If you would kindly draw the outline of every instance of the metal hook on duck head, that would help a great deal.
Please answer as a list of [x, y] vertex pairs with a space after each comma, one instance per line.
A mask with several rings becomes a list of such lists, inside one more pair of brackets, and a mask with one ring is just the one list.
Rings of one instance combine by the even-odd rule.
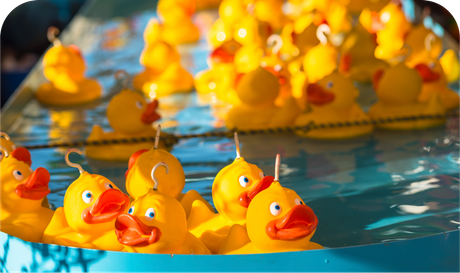
[[275, 176], [274, 180], [275, 182], [279, 182], [279, 177], [280, 161], [280, 154], [277, 154], [275, 162]]
[[316, 35], [318, 39], [321, 43], [322, 45], [326, 45], [328, 41], [328, 40], [327, 36], [331, 34], [331, 30], [329, 26], [326, 24], [322, 24], [317, 28]]
[[407, 49], [406, 50], [405, 54], [403, 51], [402, 57], [401, 55], [402, 59], [402, 63], [403, 62], [412, 54], [412, 49], [408, 44], [404, 44], [401, 50], [403, 49]]
[[272, 54], [277, 55], [283, 45], [283, 41], [280, 35], [276, 34], [272, 34], [272, 35], [268, 37], [267, 42], [267, 46], [272, 46], [273, 44], [272, 50]]
[[154, 149], [158, 149], [160, 137], [161, 129], [161, 125], [158, 125], [157, 128], [156, 134], [155, 138]]
[[3, 132], [0, 132], [0, 137], [2, 137], [9, 141], [10, 141], [10, 138], [8, 134]]
[[122, 85], [123, 89], [126, 89], [128, 85], [130, 78], [130, 76], [128, 72], [124, 70], [120, 69], [116, 71], [114, 76], [116, 80], [123, 80]]
[[235, 145], [236, 147], [236, 159], [240, 159], [241, 158], [240, 151], [239, 139], [238, 134], [236, 131], [234, 134]]
[[158, 190], [158, 181], [156, 177], [155, 176], [155, 172], [159, 166], [164, 166], [166, 170], [166, 174], [169, 174], [169, 167], [165, 162], [161, 162], [159, 163], [158, 163], [152, 168], [151, 175], [153, 182], [154, 180], [154, 185], [153, 189], [156, 190]]
[[0, 145], [0, 149], [1, 153], [0, 157], [0, 161], [4, 158], [8, 157], [9, 155], [9, 154], [7, 150], [7, 149]]
[[66, 164], [70, 166], [78, 169], [80, 174], [84, 172], [84, 169], [79, 164], [70, 162], [69, 158], [69, 154], [72, 152], [75, 152], [81, 155], [82, 155], [82, 152], [79, 150], [75, 148], [71, 148], [69, 149], [68, 149], [65, 156], [65, 160]]
[[436, 36], [432, 33], [429, 33], [426, 37], [424, 42], [425, 44], [425, 48], [429, 53], [432, 49], [432, 43], [436, 40]]
[[58, 46], [61, 45], [61, 41], [56, 37], [58, 36], [60, 32], [59, 29], [53, 26], [50, 26], [47, 31], [47, 37], [50, 43], [51, 42], [54, 46]]

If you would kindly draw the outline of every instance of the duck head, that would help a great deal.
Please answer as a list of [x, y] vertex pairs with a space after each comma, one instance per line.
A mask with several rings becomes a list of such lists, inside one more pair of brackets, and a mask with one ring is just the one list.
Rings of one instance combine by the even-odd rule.
[[30, 154], [27, 149], [21, 147], [16, 149], [10, 154], [2, 148], [2, 155], [0, 164], [1, 168], [0, 178], [1, 182], [1, 206], [11, 211], [18, 212], [26, 212], [41, 207], [41, 203], [44, 197], [50, 193], [50, 190], [48, 186], [50, 179], [50, 173], [45, 169], [40, 167], [33, 171], [30, 167], [31, 162], [30, 158]]
[[169, 167], [170, 171], [168, 175], [165, 169], [160, 169], [156, 171], [156, 175], [160, 181], [169, 181], [166, 183], [160, 183], [158, 189], [159, 192], [174, 197], [179, 196], [185, 185], [185, 175], [182, 167], [177, 158], [165, 150], [153, 147], [149, 150], [142, 150], [135, 153], [130, 159], [128, 171], [126, 173], [126, 187], [129, 194], [132, 198], [137, 198], [145, 194], [151, 188], [153, 188], [153, 182], [151, 178], [151, 171], [154, 166], [160, 162], [165, 162]]
[[337, 110], [346, 109], [352, 106], [359, 94], [359, 92], [351, 80], [345, 77], [336, 71], [331, 74], [326, 76], [317, 83], [309, 84], [306, 91], [308, 101], [311, 105], [312, 108], [325, 108]]
[[219, 11], [219, 16], [223, 21], [226, 24], [230, 25], [234, 25], [239, 20], [247, 14], [246, 8], [245, 7], [241, 0], [223, 0], [219, 6], [218, 13]]
[[213, 51], [210, 56], [210, 62], [211, 66], [214, 64], [229, 63], [233, 63], [236, 52], [241, 48], [241, 44], [240, 44], [233, 40], [229, 40], [224, 42], [223, 43], [223, 44], [217, 48], [213, 50]]
[[153, 18], [151, 19], [150, 19], [145, 29], [143, 34], [145, 43], [148, 44], [154, 44], [154, 43], [162, 40], [161, 32], [162, 28], [161, 24], [155, 19]]
[[186, 215], [184, 210], [180, 203], [174, 198], [168, 195], [162, 193], [157, 190], [149, 189], [147, 193], [133, 201], [127, 213], [121, 214], [117, 219], [115, 223], [115, 231], [119, 242], [124, 245], [135, 249], [136, 252], [145, 253], [171, 253], [177, 251], [181, 246], [185, 240], [187, 229]]
[[377, 71], [373, 79], [374, 88], [380, 100], [385, 103], [396, 105], [403, 105], [415, 102], [421, 90], [423, 81], [417, 70], [409, 68], [405, 64], [401, 63], [384, 71]]
[[128, 89], [124, 89], [118, 94], [113, 97], [109, 103], [107, 109], [107, 117], [110, 124], [114, 130], [128, 134], [134, 135], [143, 132], [149, 128], [151, 128], [151, 124], [162, 117], [156, 112], [158, 105], [158, 101], [154, 100], [148, 104], [140, 93]]
[[255, 197], [249, 206], [247, 213], [247, 229], [250, 240], [260, 249], [269, 252], [289, 251], [307, 249], [311, 238], [315, 232], [318, 224], [318, 220], [312, 209], [305, 204], [295, 191], [282, 187], [279, 182], [274, 182], [270, 186]]
[[237, 86], [236, 92], [243, 104], [250, 105], [254, 107], [261, 107], [272, 106], [279, 93], [280, 89], [280, 85], [277, 77], [262, 67], [258, 67], [258, 68], [244, 75], [239, 82]]
[[[43, 59], [44, 73], [46, 78], [54, 83], [59, 87], [62, 85], [66, 85], [69, 81], [73, 81], [77, 82], [82, 80], [84, 77], [85, 64], [81, 53], [78, 47], [74, 45], [64, 46], [59, 43], [54, 45], [47, 51]], [[75, 92], [78, 90], [74, 90]]]
[[367, 32], [361, 24], [358, 24], [351, 32], [347, 34], [341, 47], [341, 55], [340, 66], [339, 68], [341, 72], [348, 72], [351, 68], [353, 60], [364, 60], [368, 58], [373, 58], [374, 56], [375, 49], [377, 45], [374, 39], [371, 34]]
[[172, 1], [168, 0], [162, 0], [158, 2], [157, 8], [157, 12], [162, 21], [166, 22], [171, 25], [184, 23], [183, 21], [191, 17], [195, 10], [196, 6], [196, 1], [190, 0], [176, 0]]
[[267, 188], [272, 183], [274, 178], [271, 176], [264, 176], [263, 172], [255, 165], [247, 162], [241, 157], [237, 157], [232, 164], [229, 165], [224, 168], [217, 174], [212, 187], [212, 195], [215, 207], [220, 214], [229, 221], [236, 222], [243, 222], [246, 218], [247, 208], [257, 194]]
[[263, 48], [258, 45], [254, 44], [250, 44], [242, 47], [235, 53], [234, 62], [236, 71], [239, 73], [247, 73], [252, 71], [258, 68], [260, 64], [261, 59], [263, 58], [264, 52]]
[[441, 65], [437, 58], [430, 56], [430, 52], [426, 51], [424, 53], [414, 57], [409, 61], [407, 63], [408, 66], [414, 68], [418, 72], [421, 77], [424, 84], [436, 84], [447, 85], [445, 74]]
[[233, 35], [234, 39], [243, 46], [247, 45], [254, 44], [261, 46], [265, 46], [265, 42], [270, 35], [272, 34], [272, 30], [269, 24], [261, 21], [257, 19], [251, 15], [247, 15], [242, 18], [236, 22]]
[[140, 58], [140, 64], [145, 66], [148, 69], [154, 74], [159, 74], [165, 71], [168, 66], [174, 63], [180, 63], [180, 56], [175, 47], [165, 42], [160, 40], [146, 46], [142, 52]]

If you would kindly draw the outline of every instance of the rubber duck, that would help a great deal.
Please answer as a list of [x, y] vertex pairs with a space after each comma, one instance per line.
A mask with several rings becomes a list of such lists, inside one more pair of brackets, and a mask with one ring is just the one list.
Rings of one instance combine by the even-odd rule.
[[411, 29], [407, 36], [405, 40], [405, 44], [409, 46], [411, 50], [411, 54], [407, 57], [406, 61], [410, 62], [412, 58], [416, 58], [420, 55], [427, 55], [426, 51], [429, 51], [429, 55], [434, 58], [438, 58], [441, 54], [443, 47], [443, 43], [441, 38], [437, 37], [432, 30], [426, 28], [423, 24], [419, 24]]
[[375, 72], [388, 68], [390, 66], [384, 61], [376, 58], [374, 55], [376, 44], [371, 34], [366, 31], [362, 25], [358, 23], [358, 24], [351, 32], [347, 34], [341, 47], [341, 57], [339, 65], [339, 71], [354, 81], [366, 82], [370, 82]]
[[[12, 142], [8, 134], [3, 132], [0, 132], [0, 146], [4, 148], [3, 149], [7, 151], [8, 154], [11, 154], [16, 148], [16, 146], [13, 141]], [[0, 155], [3, 156], [3, 155], [4, 154]]]
[[[107, 107], [107, 119], [114, 131], [105, 132], [100, 125], [94, 125], [87, 141], [96, 141], [116, 139], [127, 139], [145, 137], [152, 137], [156, 135], [156, 131], [151, 124], [162, 117], [157, 112], [158, 100], [147, 102], [141, 93], [131, 90], [126, 87], [127, 73], [119, 70], [116, 74], [117, 79], [121, 74], [125, 74], [125, 87], [111, 99]], [[128, 161], [132, 154], [141, 149], [146, 149], [150, 148], [152, 144], [148, 142], [135, 143], [87, 146], [85, 152], [87, 156], [96, 159], [110, 161]]]
[[175, 93], [179, 93], [190, 92], [193, 88], [193, 76], [183, 68], [180, 63], [180, 57], [175, 47], [164, 40], [162, 28], [155, 19], [149, 21], [144, 33], [145, 46], [140, 57], [140, 64], [144, 66], [145, 70], [134, 77], [133, 84], [136, 89], [141, 90], [150, 98], [166, 96]]
[[293, 124], [295, 118], [300, 114], [300, 110], [295, 101], [292, 97], [286, 99], [284, 104], [281, 108], [274, 105], [275, 101], [279, 94], [280, 90], [280, 86], [278, 78], [264, 68], [260, 67], [255, 70], [244, 75], [241, 79], [237, 86], [236, 91], [242, 103], [238, 106], [232, 108], [228, 113], [225, 120], [227, 127], [233, 129], [238, 128], [239, 130], [273, 128], [276, 127], [285, 127]]
[[336, 48], [328, 42], [326, 35], [330, 35], [331, 31], [328, 25], [322, 23], [317, 29], [317, 36], [320, 41], [320, 44], [310, 49], [306, 54], [304, 58], [303, 65], [304, 70], [310, 83], [314, 83], [333, 72], [337, 68], [337, 64], [338, 52]]
[[42, 104], [63, 106], [80, 104], [92, 101], [98, 99], [102, 93], [102, 88], [96, 80], [84, 78], [85, 66], [84, 60], [79, 48], [74, 45], [64, 46], [55, 36], [59, 31], [53, 27], [48, 30], [48, 39], [54, 44], [45, 54], [43, 58], [44, 75], [50, 82], [42, 84], [38, 89], [36, 93], [36, 97]]
[[[408, 67], [403, 63], [401, 63], [385, 71], [377, 72], [374, 78], [374, 85], [379, 101], [371, 107], [368, 114], [373, 119], [402, 118], [400, 117], [416, 116], [445, 114], [446, 109], [439, 97], [439, 93], [432, 93], [425, 103], [418, 101], [422, 88], [423, 81], [417, 70]], [[377, 127], [388, 129], [402, 130], [421, 129], [440, 125], [444, 123], [446, 119], [417, 119], [419, 120], [402, 121], [390, 123], [377, 123]]]
[[[306, 126], [312, 123], [316, 125], [334, 123], [351, 123], [359, 121], [366, 121], [370, 123], [369, 118], [357, 103], [356, 99], [359, 95], [359, 91], [354, 85], [351, 79], [347, 78], [336, 71], [316, 83], [309, 84], [307, 88], [307, 99], [310, 104], [311, 111], [300, 115], [295, 121], [295, 126]], [[337, 128], [322, 128], [307, 130], [297, 130], [296, 133], [301, 136], [312, 138], [327, 139], [337, 139], [354, 137], [370, 133], [373, 129], [373, 125], [364, 125], [360, 126]]]
[[283, 188], [279, 182], [279, 166], [280, 162], [278, 153], [276, 163], [276, 169], [274, 182], [265, 190], [253, 198], [247, 210], [246, 224], [247, 228], [237, 224], [233, 225], [230, 230], [226, 241], [220, 250], [218, 254], [236, 254], [267, 253], [293, 251], [300, 251], [318, 249], [324, 249], [321, 245], [310, 241], [316, 230], [318, 223], [318, 219], [311, 208], [307, 206], [296, 192], [287, 188]]
[[263, 172], [256, 165], [246, 162], [240, 154], [238, 135], [235, 133], [236, 150], [237, 156], [233, 162], [219, 171], [214, 180], [212, 188], [212, 196], [215, 207], [218, 212], [217, 215], [202, 202], [198, 200], [193, 203], [191, 212], [188, 221], [188, 227], [189, 231], [200, 239], [208, 248], [213, 254], [217, 253], [224, 241], [231, 226], [236, 223], [244, 225], [246, 221], [246, 211], [253, 198], [260, 192], [264, 190], [272, 183], [274, 178], [271, 176], [264, 176]]
[[166, 173], [169, 173], [169, 165], [163, 162], [159, 162], [152, 168], [151, 175], [154, 182], [153, 189], [151, 187], [146, 194], [137, 198], [132, 203], [127, 213], [119, 215], [115, 223], [115, 233], [120, 244], [124, 245], [126, 252], [147, 253], [184, 254], [212, 254], [202, 242], [187, 230], [187, 222], [185, 212], [179, 201], [169, 195], [161, 193], [158, 189], [159, 185], [163, 184], [170, 181], [159, 183], [155, 175], [156, 170], [161, 166], [165, 167]]
[[450, 49], [448, 49], [439, 60], [445, 74], [447, 82], [450, 83], [458, 82], [458, 81], [460, 77], [460, 67], [459, 60], [457, 55], [458, 55], [454, 50]]
[[408, 66], [417, 70], [419, 73], [423, 81], [422, 90], [418, 98], [419, 102], [428, 102], [433, 93], [437, 93], [444, 106], [448, 109], [454, 109], [459, 107], [460, 103], [460, 98], [457, 92], [454, 91], [449, 88], [442, 66], [436, 57], [432, 57], [429, 51], [425, 51], [425, 56], [421, 55], [413, 56], [409, 62], [407, 62]]
[[217, 98], [225, 102], [235, 105], [240, 104], [240, 101], [234, 90], [235, 81], [237, 76], [234, 63], [234, 57], [241, 45], [233, 40], [230, 40], [225, 42], [219, 47], [212, 52], [208, 61], [210, 68], [199, 72], [194, 79], [197, 92], [204, 94], [215, 93]]
[[176, 198], [183, 206], [187, 217], [189, 216], [192, 204], [195, 200], [199, 200], [206, 204], [211, 210], [212, 207], [196, 190], [191, 190], [186, 193], [181, 193], [185, 185], [185, 175], [182, 167], [179, 161], [170, 153], [163, 149], [159, 149], [159, 138], [161, 130], [160, 124], [157, 128], [157, 135], [155, 139], [155, 145], [150, 149], [143, 149], [138, 151], [131, 156], [127, 172], [125, 173], [126, 181], [126, 188], [131, 198], [135, 199], [144, 195], [147, 191], [153, 187], [153, 182], [150, 178], [150, 173], [152, 166], [155, 166], [159, 162], [163, 162], [169, 165], [168, 170], [171, 169], [171, 174], [167, 175], [167, 172], [161, 172], [157, 174], [160, 180], [166, 180], [170, 182], [166, 183], [160, 183], [158, 191], [162, 193]]
[[[405, 37], [411, 28], [411, 24], [407, 20], [403, 11], [401, 3], [397, 0], [389, 3], [377, 14], [365, 9], [361, 15], [363, 25], [367, 24], [368, 27], [371, 33], [376, 33], [378, 45], [375, 50], [375, 57], [379, 59], [388, 60], [392, 59], [400, 55], [404, 44]], [[362, 17], [368, 17], [365, 19]]]
[[282, 8], [284, 1], [280, 0], [257, 0], [254, 4], [254, 8], [253, 12], [255, 17], [259, 20], [267, 23], [270, 25], [274, 32], [279, 32], [285, 24], [289, 22], [289, 20], [286, 15], [284, 15]]
[[243, 46], [250, 45], [258, 45], [264, 47], [268, 38], [273, 32], [269, 24], [265, 22], [261, 21], [253, 16], [248, 14], [236, 22], [234, 26], [233, 39], [239, 43]]
[[77, 149], [72, 148], [67, 151], [65, 158], [66, 163], [71, 167], [78, 168], [80, 173], [80, 177], [69, 186], [65, 194], [63, 204], [65, 206], [57, 208], [50, 222], [43, 235], [43, 242], [49, 244], [53, 244], [94, 249], [117, 251], [121, 251], [124, 247], [118, 241], [114, 230], [114, 223], [117, 217], [128, 210], [130, 201], [128, 196], [120, 191], [112, 182], [103, 176], [90, 174], [84, 170], [79, 164], [71, 163], [68, 157], [71, 152], [75, 152], [81, 155], [83, 153]]
[[191, 19], [196, 7], [196, 0], [159, 0], [157, 7], [157, 12], [163, 23], [162, 30], [162, 35], [165, 42], [172, 45], [175, 45], [187, 43], [193, 43], [199, 40], [200, 33], [197, 27], [193, 23]]
[[33, 171], [30, 167], [30, 154], [28, 150], [22, 147], [16, 148], [10, 153], [2, 146], [0, 146], [2, 155], [0, 158], [1, 202], [0, 215], [1, 222], [0, 229], [1, 231], [26, 241], [36, 242], [40, 242], [44, 231], [53, 216], [53, 211], [42, 206], [43, 199], [51, 192], [48, 186], [50, 179], [50, 173], [45, 169], [40, 167]]

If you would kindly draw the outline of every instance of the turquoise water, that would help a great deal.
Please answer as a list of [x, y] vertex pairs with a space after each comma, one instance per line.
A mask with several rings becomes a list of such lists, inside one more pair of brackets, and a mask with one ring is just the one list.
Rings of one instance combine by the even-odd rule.
[[[337, 141], [324, 141], [304, 139], [291, 134], [282, 134], [247, 136], [240, 136], [242, 155], [246, 160], [259, 166], [265, 174], [274, 175], [275, 154], [281, 153], [281, 167], [280, 180], [282, 185], [295, 190], [315, 212], [319, 219], [319, 225], [313, 240], [327, 247], [361, 245], [394, 240], [402, 240], [459, 229], [459, 142], [458, 119], [452, 118], [442, 127], [427, 130], [410, 132], [398, 132], [377, 130], [371, 135], [353, 139]], [[88, 38], [79, 40], [87, 65], [87, 75], [98, 79], [105, 88], [105, 98], [99, 102], [75, 108], [46, 108], [32, 100], [8, 133], [20, 145], [42, 144], [53, 140], [66, 141], [86, 139], [93, 124], [99, 124], [105, 129], [110, 129], [104, 114], [110, 96], [119, 89], [113, 78], [114, 70], [124, 69], [133, 74], [143, 70], [139, 63], [139, 56], [143, 46], [142, 32], [149, 18], [156, 14], [152, 11], [146, 11], [124, 19], [116, 19], [103, 23], [95, 23]], [[211, 203], [211, 187], [215, 174], [235, 158], [235, 149], [233, 139], [214, 137], [182, 140], [170, 151], [182, 162], [187, 178], [185, 190], [196, 189]], [[212, 108], [194, 93], [160, 99], [160, 113], [166, 131], [176, 134], [199, 133], [222, 129], [222, 122], [212, 116]], [[49, 201], [55, 207], [62, 206], [66, 187], [78, 177], [78, 171], [66, 165], [64, 158], [65, 149], [32, 150], [33, 168], [44, 167], [50, 171], [51, 177]], [[105, 175], [124, 191], [124, 174], [127, 168], [127, 162], [102, 162], [71, 154], [71, 160], [82, 165], [87, 172]], [[194, 74], [207, 67], [206, 60], [209, 49], [204, 39], [192, 46], [184, 46], [179, 48], [185, 67]], [[367, 85], [358, 85], [362, 95], [358, 100], [365, 110], [376, 100], [375, 95]], [[204, 31], [217, 14], [208, 12], [199, 12], [195, 20]], [[107, 47], [110, 43], [120, 45], [114, 48]]]

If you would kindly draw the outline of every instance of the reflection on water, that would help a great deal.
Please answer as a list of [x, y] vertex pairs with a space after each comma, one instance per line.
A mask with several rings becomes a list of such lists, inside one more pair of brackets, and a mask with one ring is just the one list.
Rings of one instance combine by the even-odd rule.
[[[459, 228], [459, 178], [458, 119], [452, 119], [443, 127], [414, 132], [376, 131], [371, 135], [353, 139], [334, 141], [310, 140], [287, 134], [240, 136], [242, 156], [248, 161], [257, 165], [268, 175], [274, 175], [275, 154], [281, 153], [281, 169], [280, 180], [283, 186], [294, 189], [312, 207], [319, 219], [319, 224], [314, 241], [328, 247], [335, 247], [367, 244], [392, 240], [404, 240]], [[83, 50], [88, 67], [87, 75], [98, 79], [104, 87], [104, 98], [93, 104], [65, 109], [59, 108], [44, 108], [34, 101], [30, 102], [9, 133], [16, 142], [25, 145], [46, 143], [51, 140], [66, 141], [86, 139], [93, 124], [99, 124], [105, 129], [110, 129], [104, 114], [110, 97], [120, 90], [112, 76], [117, 69], [126, 69], [131, 75], [140, 71], [139, 56], [144, 44], [142, 32], [150, 17], [156, 14], [151, 10], [124, 19], [114, 19], [103, 24], [93, 22], [92, 27], [84, 30], [91, 32]], [[212, 138], [182, 140], [170, 151], [182, 162], [187, 179], [185, 190], [196, 189], [211, 203], [211, 187], [215, 174], [235, 159], [235, 147], [232, 139], [214, 137]], [[212, 99], [199, 98], [196, 93], [190, 93], [161, 98], [159, 111], [166, 131], [177, 134], [200, 133], [218, 130], [223, 130], [221, 121], [211, 114], [217, 110], [208, 104]], [[33, 168], [41, 166], [47, 168], [51, 174], [49, 202], [55, 207], [62, 206], [66, 187], [78, 177], [78, 172], [64, 163], [64, 149], [32, 150]], [[124, 191], [124, 175], [128, 163], [103, 162], [72, 154], [71, 161], [80, 164], [86, 171], [108, 177]], [[209, 50], [204, 38], [196, 44], [179, 47], [185, 67], [194, 74], [206, 68], [206, 60]], [[362, 93], [359, 102], [366, 110], [375, 99], [375, 94], [369, 91], [369, 85], [358, 85]], [[196, 15], [196, 19], [203, 33], [217, 13], [201, 12]], [[75, 39], [80, 42], [78, 34]]]

